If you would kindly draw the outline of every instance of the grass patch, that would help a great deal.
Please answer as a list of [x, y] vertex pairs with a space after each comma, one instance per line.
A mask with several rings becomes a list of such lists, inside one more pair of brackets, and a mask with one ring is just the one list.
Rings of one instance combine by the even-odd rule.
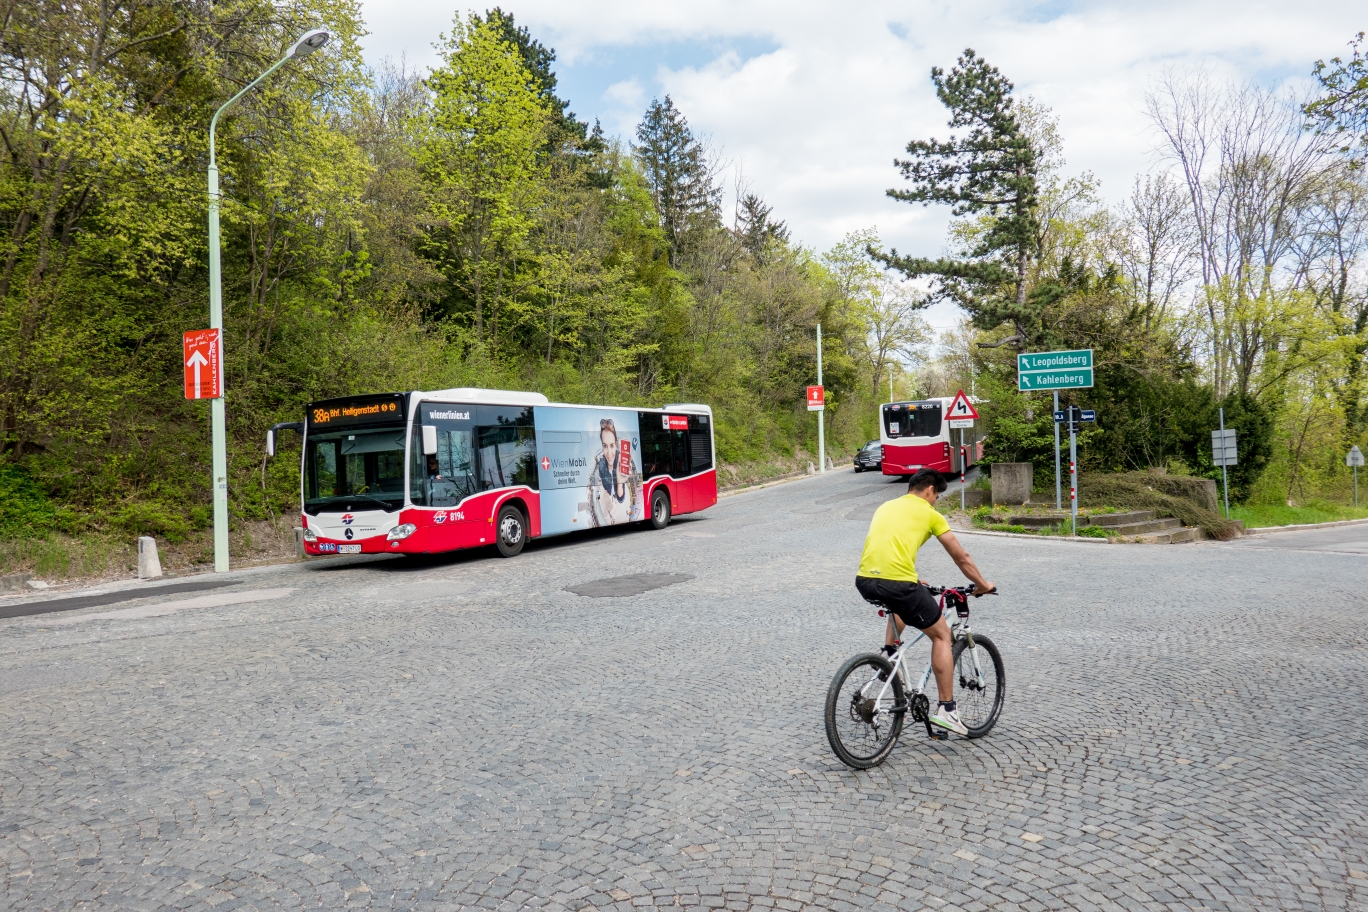
[[1005, 523], [994, 523], [986, 526], [989, 530], [994, 531], [1016, 534], [1027, 534], [1029, 530], [1025, 526]]
[[1242, 520], [1247, 528], [1256, 528], [1329, 522], [1357, 519], [1368, 519], [1368, 507], [1355, 508], [1324, 501], [1313, 501], [1305, 505], [1290, 507], [1283, 505], [1251, 505], [1231, 506], [1231, 519]]
[[1088, 525], [1090, 526], [1079, 527], [1078, 536], [1085, 537], [1103, 539], [1107, 539], [1115, 536], [1119, 536], [1119, 533], [1110, 532], [1104, 527]]
[[86, 578], [124, 575], [137, 569], [137, 552], [126, 538], [95, 534], [75, 538], [59, 534], [0, 541], [0, 573], [27, 571], [46, 579]]

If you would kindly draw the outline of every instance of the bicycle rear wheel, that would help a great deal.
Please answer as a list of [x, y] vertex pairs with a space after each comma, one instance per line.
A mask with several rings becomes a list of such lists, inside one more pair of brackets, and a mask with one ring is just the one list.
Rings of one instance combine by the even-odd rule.
[[[891, 752], [901, 731], [906, 704], [902, 682], [893, 672], [893, 665], [883, 655], [867, 654], [850, 658], [837, 672], [830, 686], [825, 707], [825, 724], [827, 736], [834, 753], [845, 764], [855, 769], [869, 769], [883, 762]], [[891, 674], [891, 686], [884, 688]]]
[[953, 647], [954, 673], [954, 695], [959, 716], [968, 730], [969, 739], [985, 736], [994, 726], [999, 716], [1005, 699], [1006, 681], [1002, 658], [995, 644], [988, 637], [973, 635], [974, 648], [970, 649], [967, 637], [956, 640]]

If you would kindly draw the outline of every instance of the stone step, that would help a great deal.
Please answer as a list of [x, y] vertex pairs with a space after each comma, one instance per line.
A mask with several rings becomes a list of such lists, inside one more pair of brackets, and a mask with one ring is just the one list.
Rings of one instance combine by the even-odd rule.
[[1182, 525], [1181, 521], [1175, 518], [1153, 519], [1152, 520], [1105, 526], [1108, 531], [1113, 531], [1123, 535], [1130, 536], [1181, 529]]
[[1182, 543], [1203, 540], [1205, 536], [1202, 529], [1183, 527], [1166, 531], [1145, 533], [1135, 537], [1138, 542], [1159, 544]]
[[1089, 517], [1089, 524], [1096, 526], [1110, 527], [1151, 521], [1156, 519], [1155, 511], [1131, 511], [1119, 513], [1093, 515]]
[[1068, 513], [1062, 514], [1031, 514], [1009, 515], [1007, 519], [1008, 524], [1022, 526], [1029, 528], [1037, 529], [1055, 525], [1060, 522], [1067, 522], [1070, 517]]

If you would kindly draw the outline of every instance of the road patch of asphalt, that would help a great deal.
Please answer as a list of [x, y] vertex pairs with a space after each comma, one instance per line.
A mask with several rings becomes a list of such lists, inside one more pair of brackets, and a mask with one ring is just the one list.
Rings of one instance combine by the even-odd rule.
[[689, 581], [695, 578], [690, 574], [667, 573], [643, 573], [597, 580], [566, 587], [565, 590], [584, 597], [625, 597], [637, 595], [659, 588]]
[[82, 596], [76, 596], [25, 602], [0, 606], [0, 619], [9, 619], [102, 606], [127, 601], [150, 598], [179, 593], [205, 591], [236, 585], [242, 581], [205, 580], [161, 585], [145, 588], [133, 588]]

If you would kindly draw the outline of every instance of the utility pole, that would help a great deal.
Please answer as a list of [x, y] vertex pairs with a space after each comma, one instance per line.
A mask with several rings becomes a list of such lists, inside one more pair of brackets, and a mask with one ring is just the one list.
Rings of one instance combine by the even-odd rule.
[[[824, 416], [824, 409], [818, 412], [819, 472], [825, 472]], [[821, 326], [820, 322], [817, 326], [817, 386], [823, 387], [822, 358], [822, 339]]]
[[[221, 331], [223, 326], [222, 305], [219, 210], [220, 206], [219, 176], [216, 160], [216, 127], [221, 114], [291, 60], [304, 57], [326, 44], [332, 35], [326, 30], [314, 29], [301, 36], [288, 53], [216, 110], [212, 118], [209, 129], [209, 160], [207, 169], [209, 266], [210, 327]], [[221, 395], [211, 401], [212, 495], [214, 522], [214, 559], [216, 572], [227, 572], [229, 568], [229, 538], [227, 484], [225, 390], [221, 390]], [[221, 365], [223, 356], [221, 345], [219, 355]]]

